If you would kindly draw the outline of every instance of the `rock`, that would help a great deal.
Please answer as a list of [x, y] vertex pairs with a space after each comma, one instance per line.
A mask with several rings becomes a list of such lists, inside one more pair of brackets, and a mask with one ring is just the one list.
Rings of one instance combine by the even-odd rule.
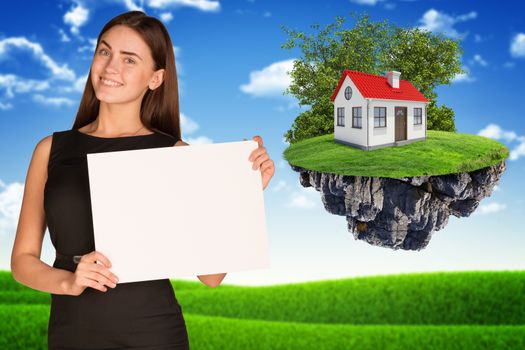
[[505, 160], [498, 164], [471, 172], [445, 175], [398, 178], [391, 178], [352, 176], [317, 172], [292, 165], [292, 169], [300, 173], [300, 182], [303, 187], [313, 187], [320, 192], [325, 209], [332, 214], [346, 216], [348, 229], [356, 239], [364, 240], [370, 244], [394, 249], [419, 250], [427, 246], [434, 231], [438, 231], [446, 226], [450, 215], [458, 217], [466, 217], [473, 213], [482, 199], [490, 195], [505, 169]]

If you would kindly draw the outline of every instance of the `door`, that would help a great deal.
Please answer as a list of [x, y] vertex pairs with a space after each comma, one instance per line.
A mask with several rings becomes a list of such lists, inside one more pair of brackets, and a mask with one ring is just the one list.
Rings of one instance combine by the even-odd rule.
[[395, 107], [395, 141], [399, 141], [406, 140], [407, 138], [407, 107]]

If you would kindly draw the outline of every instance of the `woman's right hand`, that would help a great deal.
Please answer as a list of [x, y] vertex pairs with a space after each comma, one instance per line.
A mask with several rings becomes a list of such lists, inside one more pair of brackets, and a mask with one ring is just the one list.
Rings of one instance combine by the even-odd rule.
[[[96, 251], [92, 252], [82, 256], [77, 266], [76, 270], [72, 275], [70, 280], [69, 287], [71, 294], [78, 297], [88, 286], [103, 292], [107, 291], [106, 285], [112, 288], [116, 288], [116, 283], [118, 283], [118, 277], [108, 270], [112, 266], [109, 260], [104, 255]], [[102, 264], [97, 264], [96, 261], [102, 262]]]

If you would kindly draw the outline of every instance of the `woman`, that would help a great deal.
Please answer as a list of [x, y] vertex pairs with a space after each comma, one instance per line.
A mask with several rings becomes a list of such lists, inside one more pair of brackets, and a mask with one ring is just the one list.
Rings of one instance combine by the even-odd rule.
[[[36, 146], [28, 171], [20, 217], [11, 259], [12, 274], [17, 281], [34, 289], [51, 293], [51, 310], [48, 328], [48, 345], [50, 349], [123, 349], [139, 347], [143, 349], [189, 349], [189, 343], [182, 311], [168, 279], [121, 284], [117, 286], [118, 278], [110, 271], [111, 263], [108, 258], [95, 250], [90, 202], [86, 153], [92, 153], [186, 145], [181, 139], [176, 69], [172, 43], [167, 31], [160, 21], [139, 11], [132, 11], [117, 16], [105, 25], [98, 37], [96, 49], [88, 78], [73, 128], [69, 130], [56, 132], [40, 141]], [[261, 170], [263, 190], [274, 174], [274, 162], [269, 159], [260, 137], [256, 136], [259, 147], [251, 153], [252, 168]], [[39, 260], [46, 223], [57, 255], [52, 268]], [[197, 276], [203, 283], [212, 287], [218, 286], [227, 273]]]

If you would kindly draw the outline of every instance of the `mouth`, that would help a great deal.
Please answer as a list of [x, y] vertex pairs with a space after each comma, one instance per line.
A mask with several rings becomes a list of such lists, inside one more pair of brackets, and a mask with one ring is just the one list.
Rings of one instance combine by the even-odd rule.
[[100, 77], [100, 80], [103, 85], [111, 87], [119, 87], [123, 85], [122, 83], [109, 79], [103, 78], [105, 77]]

